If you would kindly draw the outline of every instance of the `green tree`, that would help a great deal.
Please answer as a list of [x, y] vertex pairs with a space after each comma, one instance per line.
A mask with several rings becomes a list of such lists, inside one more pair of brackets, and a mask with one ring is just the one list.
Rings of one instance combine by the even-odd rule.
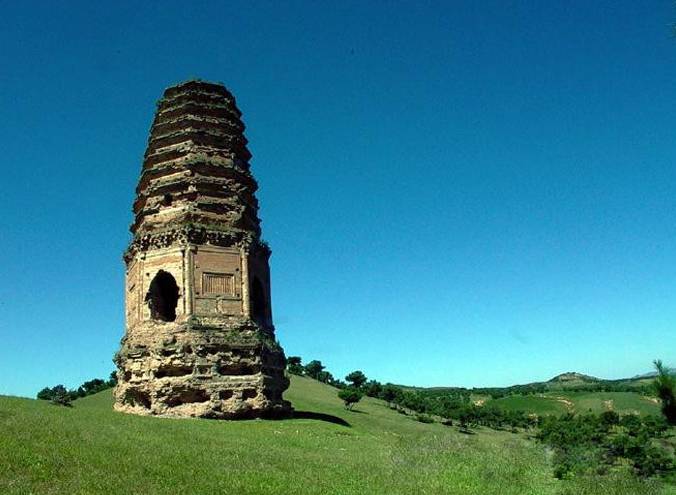
[[654, 364], [658, 374], [653, 382], [654, 389], [662, 403], [661, 410], [669, 424], [676, 425], [676, 379], [664, 365], [661, 360], [655, 360]]
[[357, 370], [352, 372], [345, 377], [346, 381], [351, 383], [354, 388], [360, 389], [366, 383], [367, 379], [366, 375], [361, 371]]
[[335, 378], [328, 383], [331, 385], [337, 388], [342, 389], [347, 388], [348, 385], [343, 381], [339, 379], [335, 379]]
[[117, 385], [117, 373], [116, 371], [112, 371], [110, 374], [109, 379], [107, 383], [109, 387], [113, 387]]
[[53, 392], [51, 388], [47, 387], [46, 387], [39, 391], [37, 395], [37, 399], [44, 400], [51, 400], [53, 397]]
[[70, 407], [72, 406], [71, 402], [72, 400], [70, 392], [62, 385], [58, 385], [52, 388], [52, 396], [51, 400], [52, 404]]
[[321, 361], [315, 360], [311, 360], [306, 366], [305, 364], [304, 370], [306, 375], [312, 378], [317, 379], [320, 372], [324, 370], [325, 366], [322, 365]]
[[323, 383], [332, 384], [334, 380], [334, 379], [333, 375], [329, 372], [325, 370], [322, 371], [317, 374], [317, 380]]
[[346, 409], [351, 410], [356, 403], [360, 401], [363, 396], [363, 394], [360, 390], [353, 387], [350, 387], [339, 390], [338, 397], [343, 400]]
[[83, 392], [82, 396], [90, 395], [109, 388], [109, 385], [104, 380], [96, 378], [97, 379], [90, 380], [83, 383], [80, 388], [81, 388]]
[[364, 391], [367, 396], [372, 397], [380, 397], [381, 393], [382, 393], [383, 387], [381, 383], [375, 380], [371, 380], [366, 382], [364, 386]]
[[380, 398], [386, 401], [391, 407], [393, 402], [397, 401], [397, 400], [401, 395], [401, 389], [392, 384], [389, 383], [384, 386], [380, 395]]
[[287, 371], [292, 374], [299, 375], [303, 374], [304, 369], [301, 363], [301, 357], [297, 356], [291, 356], [287, 358]]

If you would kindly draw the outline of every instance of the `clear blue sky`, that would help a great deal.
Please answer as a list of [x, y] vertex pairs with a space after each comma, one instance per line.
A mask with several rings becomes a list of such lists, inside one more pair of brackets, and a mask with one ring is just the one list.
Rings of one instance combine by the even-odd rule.
[[2, 262], [0, 270], [0, 394], [32, 395], [42, 386], [62, 383], [72, 387], [94, 376], [107, 376], [123, 333], [123, 252], [129, 240], [130, 209], [155, 103], [166, 86], [194, 77], [223, 82], [235, 93], [248, 128], [253, 170], [259, 182], [264, 237], [272, 246], [273, 308], [278, 337], [289, 355], [322, 360], [337, 377], [357, 368], [378, 380], [421, 385], [505, 385], [546, 379], [570, 369], [613, 379], [649, 371], [654, 357], [676, 365], [676, 41], [669, 30], [676, 11], [668, 2], [611, 1], [323, 2], [113, 2], [104, 7], [97, 2], [0, 2], [0, 105], [2, 144], [0, 192]]

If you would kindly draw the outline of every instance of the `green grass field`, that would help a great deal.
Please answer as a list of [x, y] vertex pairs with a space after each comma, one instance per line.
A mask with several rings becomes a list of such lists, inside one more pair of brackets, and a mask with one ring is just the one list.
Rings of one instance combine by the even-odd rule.
[[554, 398], [540, 395], [514, 395], [487, 402], [486, 404], [494, 405], [506, 410], [517, 411], [524, 411], [540, 415], [557, 414], [562, 414], [568, 411], [566, 404], [561, 401]]
[[366, 398], [349, 413], [336, 397], [336, 390], [312, 380], [294, 376], [287, 396], [304, 418], [275, 421], [250, 421], [228, 422], [140, 417], [113, 412], [110, 390], [74, 402], [74, 408], [57, 407], [43, 401], [0, 396], [0, 494], [337, 494], [519, 494], [601, 494], [606, 495], [675, 494], [674, 487], [634, 481], [623, 476], [589, 480], [559, 481], [552, 477], [549, 452], [525, 435], [481, 429], [470, 435], [440, 424], [424, 424], [387, 408], [382, 402]]
[[660, 414], [659, 405], [648, 398], [633, 392], [570, 392], [561, 391], [557, 392], [548, 392], [543, 394], [523, 395], [514, 395], [487, 402], [487, 404], [495, 405], [507, 410], [520, 410], [535, 413], [539, 415], [560, 414], [568, 412], [583, 413], [593, 412], [598, 413], [611, 409], [621, 414]]
[[563, 397], [573, 402], [575, 411], [581, 413], [589, 412], [600, 413], [604, 411], [612, 409], [621, 414], [652, 414], [659, 415], [660, 411], [658, 403], [650, 401], [650, 399], [639, 394], [631, 392], [564, 392], [555, 395]]

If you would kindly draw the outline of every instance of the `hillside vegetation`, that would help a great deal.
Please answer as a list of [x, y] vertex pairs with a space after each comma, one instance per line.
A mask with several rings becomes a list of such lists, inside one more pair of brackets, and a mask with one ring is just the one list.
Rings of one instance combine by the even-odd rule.
[[438, 394], [445, 392], [469, 391], [474, 395], [498, 398], [513, 395], [525, 395], [541, 393], [566, 391], [589, 392], [633, 392], [644, 395], [653, 394], [652, 385], [654, 377], [643, 376], [613, 380], [602, 379], [576, 372], [567, 372], [556, 376], [547, 381], [526, 383], [503, 387], [484, 387], [469, 389], [458, 387], [431, 387], [427, 388], [397, 385], [405, 390], [422, 391]]
[[487, 402], [494, 405], [507, 410], [521, 410], [535, 413], [540, 415], [559, 414], [570, 412], [579, 413], [600, 413], [606, 411], [613, 410], [621, 414], [651, 414], [656, 415], [660, 414], [659, 402], [655, 398], [644, 396], [635, 392], [578, 392], [562, 391], [528, 395], [513, 395]]
[[632, 479], [619, 474], [598, 479], [557, 480], [552, 477], [550, 452], [524, 435], [480, 428], [470, 435], [440, 424], [424, 424], [390, 409], [381, 401], [365, 397], [352, 411], [344, 410], [334, 388], [307, 378], [294, 376], [287, 397], [293, 402], [299, 417], [290, 420], [226, 422], [203, 420], [179, 420], [132, 416], [113, 412], [110, 389], [78, 400], [72, 408], [58, 407], [43, 401], [0, 396], [0, 494], [92, 494], [228, 493], [239, 494], [515, 494], [675, 494], [673, 486]]

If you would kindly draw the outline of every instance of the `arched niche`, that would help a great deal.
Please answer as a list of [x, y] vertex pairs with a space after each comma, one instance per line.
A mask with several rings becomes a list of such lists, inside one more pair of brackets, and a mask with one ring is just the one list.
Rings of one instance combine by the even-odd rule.
[[168, 322], [175, 321], [176, 317], [176, 311], [179, 295], [179, 288], [173, 276], [169, 273], [160, 269], [151, 282], [145, 300], [150, 310], [151, 318], [155, 320]]

